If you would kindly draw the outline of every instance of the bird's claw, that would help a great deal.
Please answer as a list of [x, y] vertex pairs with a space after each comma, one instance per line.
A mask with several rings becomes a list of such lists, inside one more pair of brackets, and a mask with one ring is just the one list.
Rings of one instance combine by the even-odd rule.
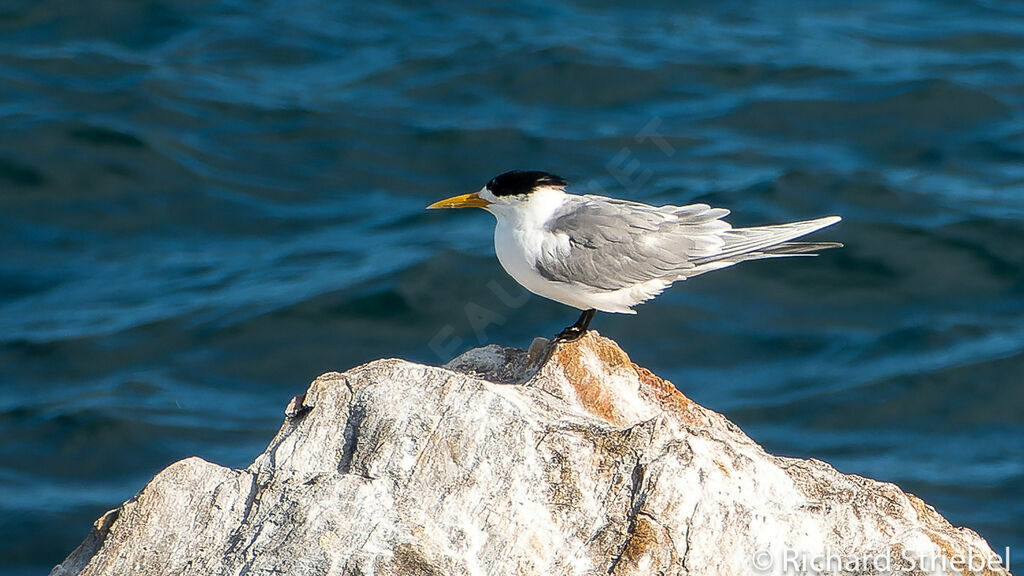
[[596, 311], [593, 308], [583, 311], [576, 323], [566, 328], [553, 338], [553, 343], [568, 342], [576, 341], [588, 331], [589, 325]]
[[580, 329], [574, 326], [570, 326], [563, 330], [553, 338], [552, 343], [568, 343], [573, 342], [581, 338], [587, 331], [586, 329]]

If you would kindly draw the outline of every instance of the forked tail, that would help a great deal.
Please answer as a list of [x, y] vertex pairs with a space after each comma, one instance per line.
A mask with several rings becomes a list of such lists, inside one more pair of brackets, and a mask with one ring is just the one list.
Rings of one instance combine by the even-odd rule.
[[837, 215], [812, 220], [767, 226], [733, 229], [721, 233], [721, 237], [725, 240], [725, 245], [720, 253], [702, 260], [693, 261], [696, 266], [684, 275], [690, 277], [745, 261], [768, 258], [799, 256], [816, 256], [818, 251], [844, 246], [836, 242], [793, 242], [793, 240], [834, 224], [842, 220]]

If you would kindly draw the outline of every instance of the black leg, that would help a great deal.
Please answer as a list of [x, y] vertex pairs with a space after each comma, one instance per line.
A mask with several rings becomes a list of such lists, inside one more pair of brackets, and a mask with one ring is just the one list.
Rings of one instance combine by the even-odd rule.
[[571, 342], [580, 338], [588, 329], [590, 323], [596, 313], [596, 309], [588, 309], [583, 312], [575, 324], [566, 328], [554, 337], [554, 342]]

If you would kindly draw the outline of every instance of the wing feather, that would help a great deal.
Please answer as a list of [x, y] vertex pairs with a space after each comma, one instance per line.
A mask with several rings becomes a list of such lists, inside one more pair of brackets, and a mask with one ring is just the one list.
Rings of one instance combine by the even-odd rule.
[[543, 254], [537, 265], [538, 272], [550, 280], [584, 285], [597, 290], [615, 290], [658, 278], [677, 277], [682, 271], [695, 267], [694, 261], [720, 252], [724, 245], [721, 233], [732, 228], [722, 218], [729, 212], [702, 204], [679, 207], [675, 206], [655, 207], [628, 201], [591, 196], [576, 196], [548, 222], [547, 231], [557, 237], [566, 237], [568, 249]]
[[548, 222], [546, 228], [558, 241], [540, 255], [535, 269], [548, 280], [583, 286], [594, 291], [614, 291], [652, 280], [673, 281], [730, 265], [743, 260], [791, 255], [784, 250], [772, 251], [770, 248], [837, 222], [838, 218], [833, 217], [803, 222], [734, 230], [724, 219], [730, 211], [702, 204], [654, 207], [645, 204], [596, 196], [573, 196]]

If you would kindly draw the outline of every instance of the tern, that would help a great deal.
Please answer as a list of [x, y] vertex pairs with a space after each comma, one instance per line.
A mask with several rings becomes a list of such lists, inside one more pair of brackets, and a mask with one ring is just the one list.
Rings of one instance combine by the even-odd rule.
[[843, 246], [832, 242], [795, 242], [791, 241], [841, 221], [838, 216], [760, 227], [734, 228], [722, 219], [731, 212], [704, 204], [655, 206], [597, 195], [579, 195], [566, 192], [567, 181], [548, 172], [515, 170], [495, 176], [478, 192], [460, 195], [431, 204], [428, 209], [481, 207], [496, 217], [494, 243], [496, 256], [507, 273], [530, 292], [583, 311], [579, 319], [556, 336], [555, 341], [572, 341], [585, 334], [596, 311], [635, 314], [633, 307], [657, 296], [675, 282], [750, 260], [794, 256], [811, 256], [820, 250]]

